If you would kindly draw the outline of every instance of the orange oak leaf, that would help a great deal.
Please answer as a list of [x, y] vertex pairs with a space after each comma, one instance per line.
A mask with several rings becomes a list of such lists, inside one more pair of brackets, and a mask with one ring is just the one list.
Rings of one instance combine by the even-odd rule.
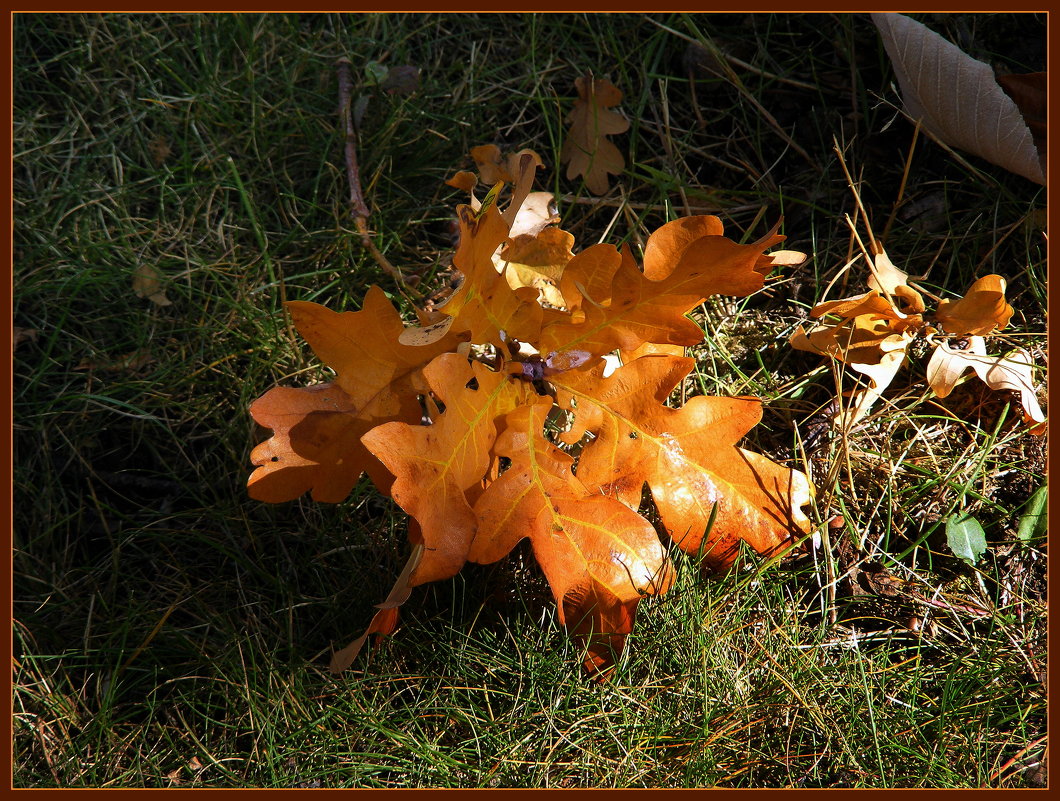
[[274, 430], [272, 438], [255, 448], [250, 459], [258, 467], [247, 480], [250, 496], [271, 503], [291, 500], [310, 490], [315, 501], [342, 502], [364, 471], [384, 493], [390, 484], [390, 475], [364, 447], [359, 438], [374, 426], [390, 420], [419, 421], [421, 411], [415, 396], [422, 383], [418, 372], [430, 359], [455, 347], [460, 338], [449, 335], [421, 348], [399, 343], [398, 338], [404, 328], [401, 317], [378, 286], [368, 289], [361, 311], [338, 313], [314, 303], [291, 301], [287, 305], [295, 325], [317, 355], [338, 374], [333, 383], [307, 388], [274, 388], [251, 405], [250, 412], [258, 423]]
[[643, 270], [646, 277], [652, 280], [659, 280], [671, 272], [675, 263], [692, 244], [706, 236], [722, 236], [724, 232], [723, 222], [718, 217], [711, 215], [699, 215], [676, 219], [667, 223], [651, 234], [644, 247]]
[[593, 436], [582, 450], [577, 477], [590, 489], [617, 497], [633, 509], [639, 505], [642, 485], [647, 482], [667, 533], [685, 552], [702, 553], [704, 565], [719, 570], [733, 564], [742, 540], [759, 553], [773, 555], [792, 545], [796, 537], [809, 531], [809, 521], [800, 508], [811, 501], [811, 486], [803, 473], [780, 466], [765, 457], [737, 447], [738, 441], [761, 419], [761, 402], [750, 398], [694, 397], [678, 410], [663, 406], [663, 401], [694, 366], [694, 359], [661, 355], [642, 356], [604, 379], [602, 365], [587, 371], [571, 371], [555, 377], [559, 402], [573, 417], [573, 425], [563, 440], [573, 442], [587, 432]]
[[515, 178], [509, 171], [507, 166], [502, 160], [502, 153], [499, 147], [493, 144], [471, 147], [470, 154], [475, 163], [480, 182], [488, 186], [501, 182], [514, 183]]
[[957, 336], [984, 336], [1006, 327], [1015, 310], [1005, 301], [1006, 282], [1001, 276], [992, 274], [983, 277], [974, 282], [963, 298], [956, 300], [945, 299], [941, 301], [934, 318], [947, 333]]
[[563, 307], [564, 299], [558, 287], [558, 282], [567, 264], [573, 257], [572, 247], [575, 237], [560, 228], [544, 228], [535, 234], [524, 234], [511, 238], [495, 258], [500, 265], [510, 286], [514, 289], [531, 286], [539, 292], [538, 299], [554, 307]]
[[559, 280], [560, 293], [564, 299], [564, 306], [572, 313], [569, 322], [583, 322], [586, 317], [582, 307], [610, 305], [612, 286], [616, 272], [625, 264], [625, 269], [636, 271], [638, 267], [629, 246], [625, 245], [620, 250], [609, 244], [601, 243], [589, 247], [576, 254], [567, 264]]
[[432, 392], [446, 407], [430, 426], [392, 422], [375, 427], [361, 438], [363, 443], [395, 476], [390, 495], [419, 524], [425, 551], [409, 582], [412, 586], [451, 577], [464, 565], [477, 526], [471, 504], [491, 466], [490, 452], [497, 433], [495, 421], [527, 398], [527, 385], [457, 354], [442, 354], [422, 371]]
[[503, 344], [504, 340], [512, 338], [533, 342], [540, 330], [542, 321], [542, 308], [537, 301], [538, 289], [525, 286], [513, 289], [502, 272], [498, 273], [492, 256], [508, 238], [509, 227], [494, 204], [484, 204], [477, 214], [470, 206], [460, 205], [457, 210], [460, 227], [460, 242], [452, 263], [464, 276], [462, 283], [435, 311], [448, 318], [429, 327], [405, 329], [401, 341], [408, 343], [432, 342], [448, 334], [467, 334], [473, 342]]
[[892, 352], [896, 343], [907, 342], [912, 331], [921, 327], [924, 323], [920, 315], [907, 315], [897, 310], [892, 303], [874, 289], [860, 296], [823, 303], [814, 307], [810, 313], [815, 319], [834, 314], [842, 319], [837, 324], [820, 324], [807, 331], [800, 325], [789, 342], [796, 349], [832, 356], [848, 363], [878, 364], [886, 352]]
[[621, 102], [622, 92], [605, 79], [595, 79], [590, 76], [582, 76], [575, 81], [579, 97], [567, 119], [570, 128], [561, 150], [561, 161], [568, 164], [566, 175], [569, 180], [581, 175], [590, 191], [599, 196], [608, 192], [608, 174], [620, 174], [624, 168], [624, 160], [620, 151], [606, 136], [626, 132], [630, 122], [610, 108]]
[[800, 325], [789, 341], [793, 348], [830, 356], [849, 365], [851, 369], [868, 377], [869, 385], [854, 392], [849, 402], [835, 415], [834, 422], [837, 427], [849, 428], [867, 416], [874, 402], [881, 397], [905, 361], [909, 347], [916, 333], [925, 326], [921, 313], [926, 309], [921, 295], [906, 283], [908, 275], [893, 264], [885, 252], [880, 252], [874, 259], [868, 283], [873, 289], [863, 295], [819, 304], [811, 310], [811, 317], [819, 318], [831, 315], [841, 318], [840, 322], [819, 324], [807, 331]]
[[574, 459], [543, 438], [545, 419], [552, 406], [550, 397], [510, 411], [495, 445], [496, 452], [512, 461], [508, 469], [482, 493], [473, 508], [479, 524], [468, 559], [487, 565], [505, 556], [522, 538], [530, 538], [536, 560], [548, 579], [558, 606], [560, 621], [587, 643], [586, 667], [592, 672], [608, 669], [631, 629], [636, 605], [642, 596], [666, 592], [672, 583], [672, 567], [652, 525], [637, 512], [612, 497], [589, 491], [570, 469]]
[[357, 408], [341, 388], [329, 383], [303, 388], [275, 387], [250, 405], [250, 413], [258, 423], [274, 430], [273, 437], [253, 448], [251, 462], [258, 466], [248, 480], [248, 495], [257, 500], [276, 503], [293, 500], [311, 489], [313, 500], [337, 504], [346, 498], [363, 472], [367, 472], [377, 486], [385, 492], [392, 479], [388, 472], [360, 443], [360, 437], [377, 423], [359, 416]]
[[455, 175], [445, 181], [445, 184], [452, 187], [466, 192], [471, 195], [471, 204], [474, 210], [478, 210], [477, 200], [474, 195], [474, 190], [478, 183], [478, 177], [475, 173], [468, 171], [458, 171]]
[[564, 297], [584, 314], [580, 321], [568, 322], [560, 320], [546, 325], [541, 332], [539, 349], [543, 352], [578, 351], [595, 358], [615, 349], [634, 350], [645, 342], [686, 346], [698, 343], [703, 338], [702, 329], [684, 315], [705, 298], [715, 294], [746, 295], [762, 287], [772, 262], [763, 252], [784, 238], [773, 230], [755, 243], [740, 245], [721, 235], [704, 235], [678, 250], [667, 273], [657, 256], [656, 280], [649, 279], [637, 266], [628, 251], [618, 255], [610, 245], [596, 245], [577, 255], [568, 264], [567, 269], [575, 275], [585, 275], [582, 260], [605, 272], [614, 268], [607, 305], [593, 298], [591, 303], [582, 303], [580, 290], [572, 294], [570, 281], [561, 281]]

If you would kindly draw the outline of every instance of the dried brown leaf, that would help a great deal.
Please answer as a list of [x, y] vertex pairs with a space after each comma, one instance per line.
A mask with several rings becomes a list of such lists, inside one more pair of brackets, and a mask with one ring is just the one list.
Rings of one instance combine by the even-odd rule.
[[135, 294], [140, 298], [146, 298], [158, 306], [171, 306], [171, 301], [167, 298], [163, 289], [163, 279], [162, 274], [157, 267], [148, 263], [142, 263], [134, 270], [132, 286]]
[[23, 342], [35, 342], [38, 336], [38, 332], [36, 329], [24, 328], [17, 326], [13, 326], [13, 352]]
[[947, 333], [956, 336], [984, 336], [1004, 328], [1012, 317], [1014, 310], [1005, 300], [1006, 281], [999, 275], [992, 274], [983, 277], [974, 282], [962, 300], [943, 299], [940, 303], [934, 318]]
[[568, 164], [566, 174], [569, 180], [583, 175], [586, 185], [593, 194], [604, 195], [609, 189], [608, 174], [620, 174], [624, 168], [624, 158], [616, 146], [605, 137], [626, 131], [630, 125], [627, 119], [609, 109], [621, 102], [622, 92], [607, 80], [583, 76], [575, 81], [579, 97], [567, 118], [570, 128], [561, 151], [561, 161]]

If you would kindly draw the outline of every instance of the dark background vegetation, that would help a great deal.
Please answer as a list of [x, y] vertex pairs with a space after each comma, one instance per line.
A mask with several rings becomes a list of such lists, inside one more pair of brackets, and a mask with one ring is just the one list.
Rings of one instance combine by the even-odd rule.
[[[14, 22], [14, 326], [34, 331], [14, 348], [14, 783], [18, 786], [1038, 786], [1044, 782], [1045, 694], [1044, 545], [1015, 541], [1016, 517], [1044, 480], [1044, 443], [1026, 434], [1011, 398], [970, 381], [941, 404], [924, 389], [923, 358], [901, 374], [878, 413], [859, 430], [804, 454], [797, 443], [837, 388], [822, 359], [788, 349], [786, 339], [851, 255], [843, 216], [855, 208], [833, 148], [841, 145], [877, 234], [894, 208], [911, 139], [883, 48], [868, 17], [845, 15], [17, 15]], [[789, 246], [812, 259], [748, 301], [706, 304], [699, 389], [764, 396], [767, 414], [751, 445], [814, 475], [820, 495], [814, 523], [845, 516], [824, 547], [769, 571], [745, 570], [708, 582], [684, 559], [678, 586], [664, 599], [644, 605], [624, 663], [607, 686], [585, 680], [528, 551], [414, 593], [397, 634], [336, 679], [325, 671], [329, 653], [359, 634], [405, 561], [403, 515], [364, 484], [345, 503], [264, 505], [245, 496], [249, 449], [266, 435], [250, 422], [247, 405], [275, 384], [308, 385], [326, 374], [288, 329], [280, 308], [284, 297], [355, 309], [369, 284], [397, 289], [362, 248], [349, 215], [333, 62], [346, 55], [367, 103], [358, 148], [377, 246], [428, 289], [444, 282], [458, 192], [443, 185], [477, 144], [535, 148], [546, 164], [538, 185], [555, 193], [565, 224], [583, 247], [596, 241], [640, 243], [664, 221], [689, 213], [718, 213], [733, 239], [757, 238], [782, 215]], [[973, 169], [921, 138], [887, 248], [893, 260], [938, 296], [958, 297], [978, 275], [1004, 274], [1015, 310], [1009, 341], [1043, 354], [1046, 281], [1041, 188], [973, 158]], [[602, 201], [564, 177], [557, 161], [576, 77], [590, 70], [622, 88], [627, 169]], [[1002, 72], [1046, 69], [1044, 15], [924, 15], [924, 22]], [[948, 552], [939, 522], [958, 509], [983, 522], [991, 548], [975, 571]], [[406, 97], [369, 86], [367, 62], [420, 67], [419, 90]], [[170, 306], [157, 306], [132, 293], [133, 270], [148, 262], [161, 272]], [[860, 293], [865, 275], [854, 268], [829, 297]], [[715, 47], [744, 88], [716, 75]]]

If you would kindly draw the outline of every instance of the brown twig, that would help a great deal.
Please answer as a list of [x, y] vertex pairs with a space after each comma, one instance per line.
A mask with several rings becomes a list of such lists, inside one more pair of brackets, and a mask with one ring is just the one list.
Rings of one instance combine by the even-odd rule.
[[368, 218], [370, 211], [363, 198], [360, 182], [359, 169], [356, 152], [356, 130], [352, 114], [351, 102], [353, 89], [350, 59], [342, 57], [336, 63], [339, 89], [339, 111], [345, 137], [345, 158], [349, 182], [351, 210], [355, 218]]
[[357, 130], [352, 114], [352, 105], [353, 83], [350, 59], [343, 57], [336, 61], [339, 98], [339, 112], [345, 138], [344, 150], [350, 194], [351, 213], [362, 243], [379, 266], [394, 279], [402, 291], [417, 298], [421, 297], [420, 293], [407, 284], [400, 270], [389, 261], [377, 248], [371, 236], [367, 222], [370, 211], [364, 199], [360, 179], [356, 148]]

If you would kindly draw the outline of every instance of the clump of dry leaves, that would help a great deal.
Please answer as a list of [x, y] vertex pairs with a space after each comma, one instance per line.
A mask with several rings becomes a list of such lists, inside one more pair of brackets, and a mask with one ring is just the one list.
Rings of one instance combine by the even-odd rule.
[[[260, 501], [287, 502], [309, 491], [317, 501], [342, 502], [364, 472], [409, 515], [410, 560], [364, 634], [331, 660], [336, 672], [350, 665], [370, 633], [390, 634], [413, 587], [454, 576], [468, 560], [485, 565], [501, 559], [526, 537], [554, 593], [560, 621], [586, 645], [585, 669], [600, 675], [608, 672], [631, 630], [639, 600], [668, 591], [674, 581], [666, 541], [702, 558], [705, 567], [722, 570], [734, 562], [743, 543], [765, 556], [781, 553], [808, 532], [811, 485], [805, 475], [738, 445], [761, 418], [761, 402], [749, 397], [695, 397], [676, 409], [667, 400], [696, 364], [682, 350], [701, 341], [704, 333], [686, 314], [712, 294], [745, 296], [760, 289], [778, 260], [766, 251], [784, 239], [773, 231], [745, 246], [725, 237], [720, 219], [707, 215], [668, 222], [648, 239], [641, 266], [630, 249], [597, 244], [573, 253], [574, 237], [554, 225], [550, 194], [530, 192], [540, 158], [526, 150], [506, 158], [491, 145], [472, 152], [480, 174], [461, 173], [450, 182], [470, 192], [470, 202], [457, 208], [461, 239], [452, 261], [463, 280], [440, 305], [418, 311], [420, 325], [408, 326], [380, 288], [371, 286], [359, 311], [339, 313], [308, 301], [287, 303], [294, 325], [336, 377], [329, 383], [299, 388], [275, 387], [251, 405], [251, 415], [274, 435], [253, 449], [249, 493]], [[639, 512], [643, 486], [649, 486], [666, 539]], [[482, 200], [474, 194], [480, 178], [491, 187]], [[503, 212], [498, 202], [507, 184], [512, 194]]]
[[1033, 358], [1029, 352], [1019, 348], [1003, 354], [987, 355], [986, 339], [1006, 327], [1014, 312], [1005, 299], [1006, 281], [994, 273], [976, 280], [961, 299], [940, 301], [934, 313], [929, 315], [922, 294], [908, 283], [909, 275], [894, 265], [881, 245], [871, 259], [865, 254], [871, 273], [868, 279], [869, 292], [857, 296], [818, 304], [809, 312], [814, 319], [832, 318], [832, 322], [821, 322], [806, 331], [801, 325], [790, 339], [793, 348], [833, 357], [869, 378], [869, 386], [854, 393], [848, 405], [835, 416], [837, 426], [847, 428], [862, 419], [893, 380], [917, 337], [923, 338], [933, 350], [925, 372], [928, 384], [939, 397], [946, 397], [970, 370], [993, 389], [1018, 391], [1024, 419], [1031, 424], [1031, 433], [1044, 434], [1046, 418], [1038, 403], [1033, 384]]

